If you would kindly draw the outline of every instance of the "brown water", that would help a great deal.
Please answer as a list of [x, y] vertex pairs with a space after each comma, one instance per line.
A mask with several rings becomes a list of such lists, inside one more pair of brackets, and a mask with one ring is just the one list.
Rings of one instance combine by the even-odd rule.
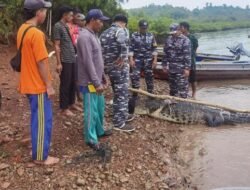
[[[245, 125], [229, 126], [225, 126], [217, 128], [206, 128], [203, 126], [196, 126], [192, 129], [188, 130], [184, 135], [186, 136], [184, 141], [186, 147], [182, 153], [191, 166], [193, 181], [197, 186], [199, 190], [209, 190], [222, 187], [250, 187], [250, 124], [243, 124]], [[231, 81], [209, 82], [200, 83], [197, 95], [197, 99], [212, 103], [213, 103], [239, 109], [250, 110], [250, 80], [244, 80], [242, 81]], [[194, 149], [190, 150], [186, 142], [190, 142], [190, 143]]]

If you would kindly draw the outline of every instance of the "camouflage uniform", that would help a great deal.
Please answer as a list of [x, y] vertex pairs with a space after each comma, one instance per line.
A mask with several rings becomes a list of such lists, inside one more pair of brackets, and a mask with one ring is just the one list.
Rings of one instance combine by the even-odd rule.
[[156, 52], [157, 45], [156, 41], [152, 33], [140, 34], [142, 33], [136, 32], [132, 34], [130, 44], [130, 56], [133, 56], [135, 60], [135, 66], [132, 71], [131, 75], [132, 87], [135, 88], [139, 88], [140, 86], [140, 77], [141, 71], [144, 71], [145, 78], [148, 92], [153, 93], [154, 86], [153, 81], [153, 71], [152, 67], [153, 57], [155, 55], [157, 55], [157, 50]]
[[[128, 117], [128, 97], [129, 75], [128, 54], [128, 50], [129, 34], [128, 30], [120, 27], [115, 24], [111, 24], [113, 25], [108, 29], [103, 32], [100, 37], [103, 53], [105, 69], [105, 73], [109, 76], [114, 95], [113, 100], [113, 123], [115, 127], [119, 127], [125, 124]], [[124, 66], [118, 66], [116, 62], [119, 60], [122, 60]]]
[[169, 82], [170, 90], [170, 94], [171, 96], [175, 96], [183, 98], [187, 98], [188, 94], [188, 78], [184, 76], [184, 70], [190, 70], [191, 64], [191, 47], [190, 40], [186, 37], [183, 35], [178, 36], [170, 35], [165, 42], [164, 51], [165, 54], [162, 63], [163, 67], [167, 67], [168, 69]]

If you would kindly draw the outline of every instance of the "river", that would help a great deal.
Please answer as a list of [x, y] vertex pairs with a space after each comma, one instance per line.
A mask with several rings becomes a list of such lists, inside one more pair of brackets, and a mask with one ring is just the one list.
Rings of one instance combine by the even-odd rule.
[[[250, 50], [250, 38], [248, 38], [248, 35], [250, 35], [250, 28], [246, 28], [248, 29], [239, 29], [224, 31], [217, 32], [201, 33], [197, 34], [199, 42], [199, 45], [198, 52], [203, 53], [223, 54], [226, 55], [232, 55], [227, 48], [233, 46], [238, 43], [242, 43], [246, 50]], [[245, 57], [242, 57], [242, 59], [247, 60], [245, 59], [249, 59]]]
[[[182, 150], [187, 158], [189, 156], [190, 166], [189, 171], [191, 171], [194, 184], [196, 185], [199, 190], [211, 190], [216, 188], [229, 187], [250, 187], [250, 124], [243, 124], [245, 125], [225, 126], [217, 128], [204, 128], [204, 126], [195, 126], [184, 133], [185, 139], [183, 144], [190, 144], [187, 142], [192, 142], [193, 146], [191, 151], [187, 147]], [[205, 81], [198, 84], [197, 99], [211, 103], [217, 104], [238, 109], [250, 110], [250, 79], [244, 80], [212, 81]], [[199, 34], [199, 52], [207, 53], [230, 54], [226, 47], [238, 42], [242, 42], [246, 49], [250, 49], [250, 39], [247, 38], [250, 33], [250, 29], [241, 29], [239, 30], [205, 33]], [[234, 190], [239, 190], [236, 188], [231, 188]]]

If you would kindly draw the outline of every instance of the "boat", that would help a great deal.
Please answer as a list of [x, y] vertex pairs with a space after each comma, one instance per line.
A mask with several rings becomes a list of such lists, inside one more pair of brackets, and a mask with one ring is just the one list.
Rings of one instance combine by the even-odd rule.
[[[197, 62], [196, 65], [196, 76], [198, 81], [207, 80], [212, 80], [233, 79], [250, 79], [250, 61], [219, 61], [209, 62], [203, 61], [205, 62]], [[167, 80], [168, 78], [168, 74], [164, 72], [162, 66], [161, 62], [158, 62], [156, 67], [154, 70], [154, 78], [163, 80]]]
[[[240, 52], [236, 51], [233, 51], [229, 48], [228, 48], [233, 55], [223, 55], [217, 54], [201, 53], [197, 53], [196, 56], [196, 60], [197, 62], [204, 61], [236, 61], [240, 59], [240, 54], [241, 56]], [[161, 62], [164, 55], [163, 49], [164, 48], [161, 47], [157, 48], [158, 54], [158, 61]]]
[[[248, 51], [243, 47], [242, 43], [239, 43], [231, 47], [227, 47], [233, 55], [226, 55], [197, 53], [196, 72], [197, 81], [206, 80], [230, 79], [246, 79], [246, 78], [250, 79], [250, 61], [239, 61], [241, 55], [245, 56], [250, 57], [250, 51]], [[158, 79], [167, 80], [169, 76], [164, 72], [161, 64], [164, 53], [163, 51], [163, 47], [158, 47], [158, 62], [156, 67], [154, 70], [154, 77]]]
[[228, 55], [212, 54], [201, 53], [197, 53], [196, 56], [196, 60], [197, 62], [204, 61], [235, 61], [240, 59], [240, 55], [232, 55], [234, 56]]

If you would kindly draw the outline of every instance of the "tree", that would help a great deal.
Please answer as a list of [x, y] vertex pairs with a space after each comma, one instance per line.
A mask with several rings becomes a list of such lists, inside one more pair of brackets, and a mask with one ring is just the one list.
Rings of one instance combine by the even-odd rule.
[[[95, 8], [100, 8], [107, 16], [112, 17], [116, 14], [119, 13], [126, 13], [121, 7], [120, 3], [128, 1], [126, 0], [53, 0], [53, 23], [57, 21], [58, 19], [58, 8], [62, 5], [69, 5], [73, 7], [77, 7], [79, 8], [86, 14], [90, 9]], [[7, 40], [8, 37], [12, 32], [15, 36], [17, 29], [23, 21], [22, 19], [23, 1], [24, 0], [0, 0], [0, 4], [6, 4], [5, 8], [1, 10], [0, 17], [0, 38], [3, 38]]]

